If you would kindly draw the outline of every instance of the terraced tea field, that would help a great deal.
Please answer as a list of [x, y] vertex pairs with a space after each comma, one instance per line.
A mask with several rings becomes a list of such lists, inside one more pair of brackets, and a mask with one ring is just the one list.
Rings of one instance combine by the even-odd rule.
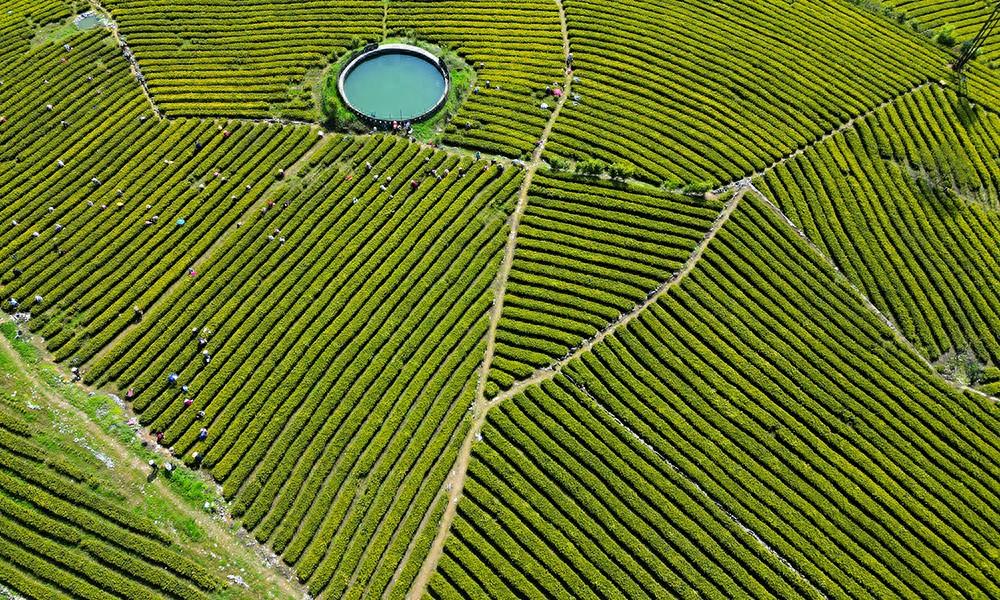
[[[956, 0], [952, 1], [904, 0], [893, 0], [884, 3], [895, 11], [898, 19], [908, 20], [918, 28], [928, 28], [935, 32], [953, 38], [955, 42], [963, 42], [974, 38], [995, 5], [987, 0]], [[995, 32], [987, 41], [982, 50], [982, 56], [988, 60], [994, 60], [1000, 57], [1000, 32]]]
[[[721, 2], [542, 0], [63, 1], [0, 0], [0, 526], [0, 596], [15, 598], [643, 598], [998, 598], [1000, 306], [993, 291], [1000, 276], [1000, 86], [994, 33], [961, 75], [949, 67], [994, 11], [990, 2]], [[451, 86], [441, 111], [424, 124], [379, 122], [351, 113], [333, 98], [339, 68], [381, 41], [419, 46]]]
[[[301, 594], [295, 585], [260, 565], [265, 551], [235, 539], [222, 521], [204, 512], [204, 503], [215, 508], [221, 500], [216, 493], [194, 473], [175, 465], [170, 475], [150, 478], [147, 460], [160, 460], [134, 436], [135, 426], [123, 422], [124, 413], [107, 394], [91, 394], [65, 382], [28, 341], [17, 339], [14, 325], [0, 324], [0, 395], [0, 453], [4, 458], [0, 471], [0, 572], [5, 596], [48, 598], [208, 598], [233, 596], [226, 587], [238, 577], [261, 597], [288, 597]], [[160, 473], [167, 473], [166, 462], [160, 462]]]

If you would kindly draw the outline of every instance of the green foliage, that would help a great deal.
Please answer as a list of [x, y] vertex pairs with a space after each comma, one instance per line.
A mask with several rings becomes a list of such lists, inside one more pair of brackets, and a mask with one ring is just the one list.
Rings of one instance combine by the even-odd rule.
[[334, 65], [324, 82], [321, 100], [321, 112], [323, 116], [325, 128], [336, 130], [346, 131], [367, 129], [350, 109], [345, 105], [338, 92], [338, 78], [340, 69], [344, 66], [342, 60]]
[[[509, 207], [521, 181], [521, 170], [428, 150], [387, 135], [353, 139], [332, 137], [311, 159], [304, 188], [281, 187], [273, 194], [276, 209], [263, 212], [217, 246], [214, 259], [194, 281], [173, 291], [173, 295], [93, 365], [88, 375], [96, 381], [112, 380], [138, 391], [134, 406], [149, 429], [165, 432], [165, 443], [188, 462], [196, 450], [233, 502], [232, 511], [259, 540], [268, 540], [315, 593], [343, 594], [344, 573], [355, 570], [379, 589], [386, 589], [458, 451], [449, 441], [459, 437], [486, 326], [486, 315], [507, 216], [493, 207]], [[191, 389], [194, 406], [186, 411], [178, 391], [164, 380], [174, 370]], [[207, 325], [212, 362], [204, 364], [190, 331]], [[358, 480], [372, 490], [348, 504]], [[196, 437], [203, 424], [211, 424], [208, 440], [199, 443]], [[274, 231], [288, 238], [283, 246]]]
[[[13, 412], [0, 409], [0, 556], [46, 585], [54, 585], [51, 594], [62, 588], [89, 597], [101, 597], [108, 592], [131, 597], [152, 597], [154, 590], [162, 590], [179, 597], [206, 598], [221, 587], [220, 581], [199, 565], [181, 554], [157, 523], [129, 512], [93, 492], [79, 479], [71, 465], [62, 461], [56, 453], [36, 443], [30, 429], [24, 430]], [[26, 594], [31, 589], [14, 578], [1, 578], [3, 583]], [[190, 540], [198, 539], [200, 532], [193, 522], [183, 528]], [[13, 428], [28, 433], [25, 437], [10, 436], [4, 432]]]
[[554, 172], [564, 172], [568, 171], [572, 167], [571, 163], [567, 160], [557, 156], [555, 157], [551, 157], [548, 161], [549, 165]]
[[138, 59], [149, 86], [159, 106], [170, 115], [181, 117], [265, 118], [275, 116], [299, 120], [316, 120], [317, 107], [311, 94], [297, 94], [294, 89], [307, 80], [310, 70], [321, 68], [334, 56], [382, 38], [383, 5], [379, 2], [322, 1], [318, 3], [278, 4], [262, 0], [250, 0], [237, 5], [196, 0], [168, 3], [157, 0], [112, 0], [106, 2]]
[[[636, 178], [650, 181], [710, 182], [712, 187], [747, 176], [838, 127], [845, 121], [926, 80], [947, 76], [947, 69], [937, 50], [883, 17], [842, 2], [799, 0], [793, 8], [782, 2], [716, 2], [710, 12], [646, 2], [618, 3], [611, 9], [601, 0], [582, 0], [566, 4], [567, 18], [574, 49], [575, 80], [546, 147], [547, 155], [591, 157], [609, 163], [633, 164]], [[759, 23], [769, 35], [734, 35], [717, 44], [705, 44], [734, 23]]]
[[66, 0], [9, 0], [4, 3], [0, 18], [0, 65], [8, 65], [33, 45], [43, 43], [49, 39], [62, 39], [70, 29], [65, 26], [65, 22], [72, 14], [72, 3]]
[[[953, 48], [957, 41], [962, 41], [961, 51], [965, 50], [966, 46], [976, 35], [995, 6], [994, 2], [984, 2], [973, 0], [943, 0], [931, 3], [915, 3], [909, 0], [883, 0], [884, 4], [896, 10], [897, 19], [902, 19], [914, 31], [949, 49]], [[1000, 47], [997, 43], [999, 38], [994, 36], [987, 40], [980, 53], [991, 59], [996, 58]]]
[[1000, 395], [1000, 368], [993, 366], [985, 368], [982, 372], [980, 382], [980, 389], [984, 392], [996, 396]]
[[606, 170], [608, 174], [612, 179], [622, 181], [633, 178], [636, 175], [637, 171], [636, 167], [630, 163], [614, 162], [607, 166]]
[[[295, 93], [312, 69], [322, 67], [348, 50], [392, 36], [431, 40], [444, 50], [460, 50], [463, 57], [475, 57], [480, 90], [470, 101], [456, 105], [456, 117], [443, 127], [444, 143], [512, 157], [531, 151], [548, 117], [544, 110], [524, 111], [534, 92], [524, 82], [546, 82], [561, 78], [563, 63], [560, 23], [553, 4], [544, 0], [520, 0], [510, 3], [432, 3], [408, 0], [390, 3], [352, 0], [322, 0], [307, 3], [279, 4], [257, 0], [232, 4], [193, 0], [165, 5], [162, 0], [108, 0], [108, 4], [137, 57], [159, 106], [171, 115], [182, 117], [281, 117], [303, 120], [315, 120], [318, 107], [325, 122], [335, 115], [346, 118], [321, 101], [319, 108], [310, 95]], [[473, 129], [465, 129], [465, 123], [477, 124]]]
[[519, 232], [517, 252], [498, 329], [496, 351], [487, 392], [490, 397], [573, 350], [585, 340], [636, 307], [683, 264], [723, 207], [720, 201], [702, 201], [650, 189], [639, 191], [623, 190], [608, 183], [579, 183], [566, 176], [536, 174]]
[[540, 109], [535, 93], [549, 83], [562, 80], [564, 60], [559, 16], [552, 2], [544, 0], [523, 0], [487, 3], [427, 2], [420, 0], [391, 0], [388, 17], [389, 31], [405, 30], [415, 39], [433, 40], [438, 45], [451, 48], [475, 70], [474, 89], [461, 104], [454, 117], [444, 127], [441, 141], [445, 144], [502, 156], [523, 158], [530, 155], [550, 115], [550, 111]]
[[712, 183], [708, 181], [697, 181], [686, 184], [682, 189], [683, 193], [690, 194], [704, 194], [712, 189]]
[[939, 373], [948, 380], [964, 385], [977, 385], [982, 379], [984, 374], [983, 366], [977, 359], [976, 354], [969, 348], [958, 351], [951, 351], [946, 355], [938, 359], [936, 366]]
[[[967, 40], [962, 42], [959, 48], [959, 54], [963, 55], [970, 50], [973, 46], [973, 40]], [[977, 58], [980, 54], [982, 49], [980, 48], [973, 53], [973, 58]], [[954, 41], [951, 43], [954, 44]]]
[[176, 469], [168, 477], [169, 486], [178, 496], [182, 498], [190, 505], [194, 507], [201, 507], [206, 503], [212, 503], [218, 500], [218, 498], [214, 491], [210, 489], [204, 480], [196, 474], [190, 471], [182, 469]]
[[669, 595], [725, 598], [744, 597], [900, 596], [996, 595], [998, 570], [990, 561], [990, 538], [994, 533], [997, 447], [981, 442], [995, 435], [996, 412], [990, 402], [952, 391], [861, 302], [858, 293], [757, 195], [748, 193], [688, 276], [637, 317], [565, 367], [552, 380], [531, 387], [491, 411], [473, 455], [458, 512], [429, 592], [437, 598], [479, 594], [546, 597]]
[[193, 518], [186, 518], [181, 521], [180, 532], [190, 541], [196, 542], [205, 540], [205, 533]]
[[955, 45], [956, 41], [955, 34], [955, 26], [948, 24], [935, 28], [933, 35], [933, 41], [938, 44], [947, 48], [950, 48]]
[[604, 161], [597, 159], [588, 159], [579, 161], [575, 165], [575, 172], [579, 174], [593, 176], [602, 174], [608, 169], [608, 165]]
[[[82, 364], [136, 321], [133, 307], [146, 307], [174, 284], [192, 262], [226, 232], [272, 183], [275, 171], [292, 163], [316, 141], [315, 130], [233, 122], [159, 121], [148, 120], [148, 104], [133, 83], [125, 61], [114, 60], [115, 50], [102, 43], [101, 33], [81, 34], [73, 49], [74, 59], [43, 71], [35, 61], [47, 61], [48, 48], [16, 65], [11, 72], [25, 87], [2, 89], [7, 101], [16, 98], [0, 135], [5, 160], [20, 155], [23, 160], [5, 171], [0, 192], [20, 200], [0, 207], [6, 222], [18, 220], [19, 226], [6, 228], [0, 238], [6, 263], [0, 283], [6, 296], [25, 299], [33, 315], [29, 328], [42, 336], [56, 359]], [[107, 120], [100, 128], [73, 116], [73, 106], [83, 100]], [[79, 145], [108, 147], [108, 152], [84, 152]], [[47, 102], [61, 109], [32, 114]], [[40, 292], [49, 299], [36, 306], [31, 300]], [[91, 75], [104, 62], [110, 67]], [[187, 223], [183, 227], [173, 224], [182, 217]], [[42, 84], [47, 77], [56, 91]]]
[[995, 363], [1000, 357], [1000, 304], [990, 291], [996, 276], [994, 258], [1000, 230], [1000, 166], [993, 158], [993, 141], [1000, 136], [1000, 119], [990, 113], [969, 114], [950, 92], [932, 86], [900, 100], [858, 123], [853, 132], [830, 140], [770, 172], [758, 185], [806, 234], [930, 360], [967, 348], [983, 363]]
[[[159, 120], [105, 31], [71, 36], [72, 52], [44, 40], [68, 14], [60, 2], [14, 0], [0, 18], [0, 223], [0, 298], [17, 297], [33, 316], [25, 326], [62, 365], [83, 365], [86, 383], [137, 392], [131, 407], [181, 460], [218, 480], [239, 523], [282, 557], [314, 596], [403, 598], [430, 550], [448, 502], [446, 482], [469, 430], [476, 388], [493, 397], [536, 373], [553, 378], [491, 409], [431, 591], [432, 596], [603, 597], [939, 597], [1000, 595], [991, 543], [998, 535], [996, 413], [975, 394], [958, 395], [905, 344], [908, 339], [930, 358], [955, 356], [940, 372], [994, 394], [998, 387], [1000, 303], [988, 293], [997, 279], [997, 117], [934, 86], [912, 91], [945, 75], [943, 51], [892, 23], [894, 2], [714, 3], [709, 11], [676, 4], [526, 1], [484, 3], [320, 0], [306, 3], [108, 0], [159, 105], [171, 119]], [[42, 413], [9, 417], [0, 406], [0, 583], [28, 597], [200, 597], [233, 593], [180, 546], [211, 542], [203, 517], [154, 498], [135, 499], [94, 474], [94, 457], [66, 443], [60, 432], [32, 433]], [[316, 120], [349, 132], [363, 129], [336, 96], [336, 58], [388, 33], [436, 42], [454, 83], [445, 109], [414, 130], [418, 139], [461, 149], [434, 150], [393, 137], [321, 135], [317, 127], [258, 122], [271, 116]], [[521, 219], [510, 218], [524, 180], [510, 159], [530, 157], [553, 114], [544, 88], [564, 86], [562, 16], [576, 55], [572, 83], [529, 189]], [[57, 370], [38, 371], [75, 405], [142, 458], [135, 432], [111, 397], [64, 384]], [[714, 239], [705, 237], [725, 205], [702, 196], [718, 184], [759, 172], [755, 184], [807, 235], [806, 241], [751, 190]], [[203, 475], [182, 468], [156, 484], [197, 509], [219, 499]], [[948, 47], [968, 37], [971, 8], [949, 29], [936, 17], [956, 10], [949, 0], [908, 23]], [[986, 69], [970, 69], [970, 97], [990, 108], [997, 93]], [[555, 375], [544, 370], [612, 326], [615, 331]], [[754, 23], [770, 34], [718, 37], [735, 23]], [[492, 317], [499, 318], [492, 364], [482, 365]], [[25, 363], [44, 366], [41, 351], [15, 341]], [[473, 161], [472, 150], [504, 156], [500, 161]], [[515, 241], [512, 266], [502, 261], [507, 238]], [[503, 314], [492, 314], [503, 288]]]

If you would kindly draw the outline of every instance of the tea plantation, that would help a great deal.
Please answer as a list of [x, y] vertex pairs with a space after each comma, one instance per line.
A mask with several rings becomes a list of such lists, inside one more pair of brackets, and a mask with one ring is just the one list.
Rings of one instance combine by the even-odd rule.
[[[1000, 114], [1000, 7], [985, 0], [612, 1], [572, 0], [177, 0], [0, 0], [0, 531], [0, 598], [1000, 598]], [[375, 120], [336, 94], [352, 60], [370, 60], [381, 43], [419, 47], [449, 87], [425, 122]]]

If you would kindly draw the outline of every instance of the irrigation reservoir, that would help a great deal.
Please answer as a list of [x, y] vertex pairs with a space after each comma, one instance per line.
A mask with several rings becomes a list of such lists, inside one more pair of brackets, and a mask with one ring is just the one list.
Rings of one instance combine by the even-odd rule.
[[349, 62], [341, 72], [338, 83], [338, 89], [342, 98], [351, 110], [363, 117], [380, 121], [418, 121], [427, 117], [443, 105], [448, 93], [448, 72], [442, 61], [434, 55], [418, 47], [402, 44], [386, 44], [364, 52]]

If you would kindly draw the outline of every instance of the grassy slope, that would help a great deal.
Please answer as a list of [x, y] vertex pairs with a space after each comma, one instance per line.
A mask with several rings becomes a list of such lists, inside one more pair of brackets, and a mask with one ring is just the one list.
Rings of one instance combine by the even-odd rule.
[[129, 416], [107, 394], [91, 394], [81, 387], [66, 382], [62, 374], [43, 360], [34, 346], [14, 337], [14, 326], [6, 324], [0, 326], [0, 403], [24, 414], [37, 431], [32, 439], [59, 458], [92, 473], [90, 488], [135, 514], [151, 519], [161, 526], [184, 553], [224, 581], [229, 575], [240, 576], [249, 587], [230, 585], [218, 593], [219, 598], [284, 598], [302, 596], [297, 587], [272, 568], [246, 543], [237, 525], [228, 518], [213, 485], [199, 475], [182, 468], [168, 478], [162, 474], [150, 483], [148, 461], [152, 458], [162, 465], [165, 458], [146, 446], [128, 423]]

